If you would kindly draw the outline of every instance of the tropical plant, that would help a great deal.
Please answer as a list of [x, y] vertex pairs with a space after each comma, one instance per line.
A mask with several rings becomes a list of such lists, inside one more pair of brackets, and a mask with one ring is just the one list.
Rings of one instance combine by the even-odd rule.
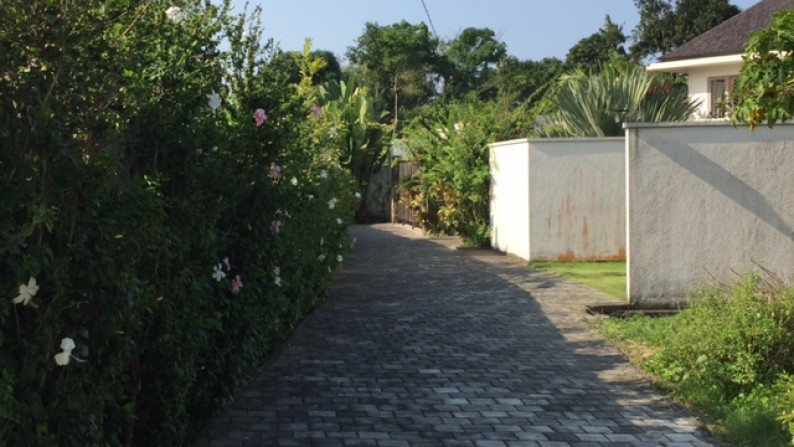
[[697, 102], [688, 98], [685, 89], [679, 87], [669, 78], [650, 74], [641, 66], [614, 60], [604, 66], [600, 73], [587, 73], [580, 69], [576, 69], [561, 76], [552, 97], [556, 107], [555, 122], [562, 135], [577, 137], [623, 136], [623, 122], [648, 122], [685, 121], [694, 113], [698, 106]]
[[[392, 137], [393, 125], [385, 123], [389, 115], [378, 98], [372, 96], [367, 88], [359, 86], [356, 76], [351, 76], [346, 81], [332, 82], [320, 87], [319, 98], [323, 104], [322, 113], [324, 125], [319, 127], [325, 136], [341, 149], [339, 162], [352, 173], [359, 191], [366, 193], [372, 174], [383, 166], [388, 154], [388, 142]], [[361, 221], [366, 218], [365, 214], [366, 196], [360, 201], [356, 216], [357, 221]]]
[[436, 105], [410, 122], [405, 131], [408, 150], [406, 158], [419, 166], [419, 175], [402, 185], [410, 199], [409, 205], [417, 212], [425, 229], [448, 233], [458, 234], [466, 246], [488, 246], [490, 242], [489, 218], [490, 188], [489, 154], [488, 143], [525, 136], [532, 132], [531, 116], [524, 107], [514, 108], [510, 103], [470, 99], [465, 101]]

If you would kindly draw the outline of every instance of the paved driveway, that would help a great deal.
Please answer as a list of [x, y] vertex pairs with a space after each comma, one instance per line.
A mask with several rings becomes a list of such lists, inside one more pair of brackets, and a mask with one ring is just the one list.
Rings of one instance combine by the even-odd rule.
[[352, 228], [358, 244], [335, 277], [331, 300], [304, 322], [275, 361], [267, 365], [221, 416], [208, 428], [195, 446], [264, 446], [483, 447], [708, 446], [713, 442], [690, 415], [653, 391], [640, 373], [583, 321], [583, 305], [607, 301], [600, 293], [528, 269], [520, 260], [485, 250], [455, 249], [454, 238], [427, 238], [409, 227], [387, 224]]

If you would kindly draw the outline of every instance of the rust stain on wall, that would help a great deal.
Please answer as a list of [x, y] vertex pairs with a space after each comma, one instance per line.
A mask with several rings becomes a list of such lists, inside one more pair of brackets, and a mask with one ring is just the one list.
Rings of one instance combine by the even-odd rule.
[[590, 256], [578, 256], [570, 249], [563, 254], [558, 256], [543, 257], [539, 257], [534, 261], [571, 262], [592, 262], [615, 261], [617, 262], [626, 260], [625, 248], [621, 248], [616, 254], [612, 255]]
[[566, 253], [556, 258], [555, 261], [560, 262], [572, 262], [576, 260], [577, 260], [577, 258], [574, 252], [569, 249]]

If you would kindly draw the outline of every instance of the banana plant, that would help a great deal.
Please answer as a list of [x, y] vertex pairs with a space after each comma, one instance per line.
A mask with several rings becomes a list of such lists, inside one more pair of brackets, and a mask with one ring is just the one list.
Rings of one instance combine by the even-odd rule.
[[[388, 113], [377, 99], [371, 95], [368, 88], [359, 85], [355, 77], [351, 75], [347, 81], [332, 82], [320, 87], [319, 97], [323, 104], [324, 119], [332, 124], [329, 131], [332, 137], [341, 144], [340, 163], [351, 171], [355, 178], [360, 191], [366, 192], [372, 174], [382, 167], [386, 159], [393, 128], [393, 124], [387, 123]], [[363, 212], [363, 201], [358, 213], [359, 218]]]

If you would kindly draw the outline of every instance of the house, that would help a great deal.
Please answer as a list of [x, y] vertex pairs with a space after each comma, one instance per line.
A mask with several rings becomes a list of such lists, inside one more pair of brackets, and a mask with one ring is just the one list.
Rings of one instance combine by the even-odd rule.
[[660, 58], [660, 62], [652, 64], [648, 67], [649, 71], [658, 72], [685, 73], [688, 77], [689, 94], [692, 99], [700, 100], [701, 106], [697, 118], [702, 119], [728, 117], [730, 110], [732, 88], [737, 79], [743, 63], [744, 50], [751, 33], [769, 26], [775, 13], [782, 10], [794, 7], [794, 0], [763, 0], [751, 7], [700, 35]]

